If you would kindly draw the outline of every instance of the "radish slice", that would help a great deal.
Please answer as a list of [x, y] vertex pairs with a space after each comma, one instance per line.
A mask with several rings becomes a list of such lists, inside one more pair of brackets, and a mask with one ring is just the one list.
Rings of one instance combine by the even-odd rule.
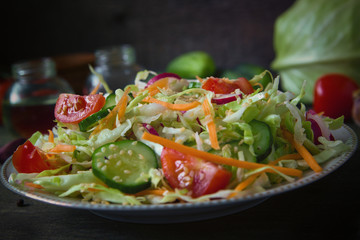
[[217, 104], [220, 105], [224, 104], [237, 100], [238, 97], [242, 98], [242, 94], [216, 94], [216, 95], [213, 99], [212, 97], [212, 102]]
[[322, 136], [326, 138], [328, 140], [334, 140], [334, 138], [329, 129], [325, 124], [321, 116], [318, 115], [315, 111], [311, 110], [308, 110], [306, 114], [306, 120], [311, 122], [311, 127], [313, 131], [314, 135], [314, 143], [316, 144], [320, 144], [319, 140], [318, 142], [318, 137]]
[[156, 131], [154, 127], [153, 128], [150, 124], [144, 123], [142, 123], [142, 125], [149, 133], [154, 135], [159, 136], [158, 132]]
[[146, 88], [151, 85], [155, 82], [161, 79], [169, 77], [167, 78], [174, 78], [179, 80], [182, 78], [178, 75], [173, 73], [162, 73], [160, 74], [159, 74], [150, 79], [147, 84], [145, 88]]

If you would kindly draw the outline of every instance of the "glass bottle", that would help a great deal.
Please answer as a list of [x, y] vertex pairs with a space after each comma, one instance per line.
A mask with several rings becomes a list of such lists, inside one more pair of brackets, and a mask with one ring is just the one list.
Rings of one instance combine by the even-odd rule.
[[[136, 56], [134, 48], [130, 45], [126, 44], [126, 45], [115, 46], [113, 47], [101, 49], [95, 51], [95, 66], [94, 70], [98, 73], [101, 74], [111, 90], [115, 90], [119, 88], [123, 89], [127, 84], [133, 84], [137, 73], [142, 68], [136, 64]], [[84, 94], [89, 94], [97, 85], [99, 81], [97, 77], [93, 74], [90, 74], [87, 80], [84, 90]], [[99, 90], [101, 92], [105, 92], [105, 90], [102, 86]]]
[[29, 138], [34, 132], [38, 131], [45, 133], [55, 125], [54, 119], [54, 109], [58, 96], [62, 93], [73, 93], [73, 90], [65, 80], [57, 76], [55, 62], [49, 58], [43, 58], [43, 59], [20, 62], [12, 65], [12, 72], [14, 81], [6, 93], [3, 103], [3, 116], [4, 126], [14, 135], [18, 137]]

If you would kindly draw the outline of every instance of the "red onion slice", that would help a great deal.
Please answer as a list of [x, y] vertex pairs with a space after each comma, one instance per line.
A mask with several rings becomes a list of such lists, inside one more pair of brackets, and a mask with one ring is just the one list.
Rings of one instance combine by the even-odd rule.
[[159, 80], [167, 77], [170, 78], [174, 78], [179, 80], [182, 78], [178, 75], [173, 73], [162, 73], [160, 74], [159, 74], [150, 79], [147, 84], [145, 88], [146, 88], [154, 83]]
[[159, 136], [158, 132], [156, 131], [154, 127], [153, 128], [150, 124], [144, 123], [142, 123], [142, 125], [149, 133], [154, 135]]
[[238, 97], [242, 98], [242, 94], [216, 94], [216, 95], [213, 99], [212, 97], [212, 102], [217, 104], [220, 105], [228, 103], [234, 101], [236, 101]]
[[328, 127], [326, 126], [324, 121], [321, 116], [320, 116], [313, 110], [309, 110], [306, 114], [306, 120], [311, 122], [311, 126], [314, 133], [314, 142], [315, 144], [319, 144], [320, 143], [318, 140], [319, 137], [322, 136], [328, 140], [334, 140], [334, 138], [331, 133]]

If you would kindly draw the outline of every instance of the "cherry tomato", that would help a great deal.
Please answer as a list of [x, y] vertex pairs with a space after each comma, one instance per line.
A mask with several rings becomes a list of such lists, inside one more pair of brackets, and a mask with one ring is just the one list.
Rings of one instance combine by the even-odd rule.
[[217, 94], [226, 94], [233, 93], [236, 89], [240, 89], [243, 93], [248, 94], [250, 94], [254, 92], [254, 90], [252, 86], [247, 79], [242, 77], [235, 80], [230, 80], [222, 78], [217, 78], [211, 77], [207, 79], [202, 83], [202, 88], [209, 91], [212, 91]]
[[16, 170], [20, 173], [38, 173], [40, 172], [51, 168], [49, 164], [45, 161], [45, 157], [28, 139], [24, 144], [20, 145], [14, 153], [12, 158], [12, 162]]
[[184, 154], [172, 149], [164, 148], [161, 155], [162, 168], [165, 176], [172, 188], [185, 189], [191, 191], [192, 197], [198, 197], [207, 194], [215, 193], [219, 190], [224, 189], [228, 184], [231, 177], [231, 173], [219, 166], [194, 157], [193, 156]]
[[359, 88], [356, 82], [350, 78], [346, 76], [341, 74], [334, 73], [332, 74], [327, 74], [321, 77], [317, 80], [315, 84], [315, 88], [313, 106], [314, 110], [318, 113], [323, 112], [325, 116], [333, 118], [337, 118], [344, 115], [345, 120], [349, 120], [351, 118], [351, 114], [353, 102], [353, 92]]
[[100, 94], [96, 94], [83, 96], [72, 94], [61, 94], [58, 99], [55, 108], [54, 114], [56, 119], [61, 122], [66, 123], [78, 123], [92, 114], [97, 112], [105, 105], [105, 100], [104, 96]]

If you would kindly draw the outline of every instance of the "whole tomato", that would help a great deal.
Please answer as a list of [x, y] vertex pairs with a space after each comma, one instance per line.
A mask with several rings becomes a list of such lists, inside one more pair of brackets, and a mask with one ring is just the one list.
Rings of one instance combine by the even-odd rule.
[[327, 116], [333, 118], [337, 118], [343, 115], [346, 121], [351, 119], [351, 115], [353, 103], [353, 92], [359, 88], [358, 84], [350, 78], [342, 74], [332, 73], [321, 76], [316, 82], [315, 85], [313, 107], [315, 112], [319, 113], [323, 112], [324, 116]]

